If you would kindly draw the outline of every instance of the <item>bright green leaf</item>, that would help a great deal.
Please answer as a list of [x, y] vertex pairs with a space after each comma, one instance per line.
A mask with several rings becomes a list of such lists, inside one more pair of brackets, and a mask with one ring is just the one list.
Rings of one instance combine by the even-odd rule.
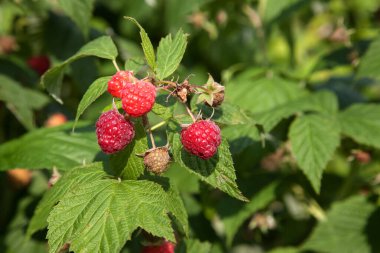
[[127, 179], [136, 179], [144, 173], [145, 167], [143, 162], [143, 158], [136, 155], [144, 155], [145, 151], [148, 150], [148, 146], [146, 133], [144, 128], [140, 122], [135, 123], [135, 136], [132, 142], [125, 147], [124, 150], [110, 156], [110, 165], [111, 169], [114, 173], [122, 178]]
[[291, 144], [292, 151], [295, 157], [297, 162], [301, 169], [310, 181], [315, 191], [319, 194], [323, 170], [324, 170], [328, 162], [332, 157], [340, 142], [340, 130], [339, 125], [335, 119], [326, 115], [311, 114], [298, 117], [292, 124], [289, 131], [289, 137]]
[[365, 232], [368, 219], [375, 209], [375, 206], [368, 202], [364, 196], [354, 196], [344, 201], [335, 203], [327, 215], [327, 220], [319, 223], [302, 247], [303, 250], [312, 250], [317, 252], [336, 253], [344, 252], [347, 253], [354, 253], [358, 252], [363, 253], [368, 253], [373, 252], [368, 242]]
[[84, 128], [85, 124], [80, 124], [75, 134], [70, 132], [73, 124], [69, 123], [62, 126], [51, 128], [46, 128], [35, 130], [17, 139], [5, 143], [0, 146], [0, 170], [9, 170], [15, 168], [23, 168], [34, 169], [51, 168], [56, 167], [61, 170], [65, 170], [71, 168], [80, 164], [92, 162], [100, 150], [97, 144], [95, 132], [93, 128]]
[[79, 119], [79, 118], [87, 108], [89, 106], [107, 90], [108, 85], [108, 81], [109, 81], [111, 77], [101, 77], [94, 81], [87, 90], [83, 96], [78, 106], [74, 124], [73, 129], [75, 128], [75, 125]]
[[207, 160], [202, 160], [202, 159], [190, 154], [184, 150], [180, 141], [179, 134], [175, 134], [173, 138], [173, 150], [174, 160], [179, 164], [197, 176], [203, 181], [219, 189], [233, 197], [243, 201], [247, 200], [240, 191], [235, 181], [236, 177], [232, 159], [227, 141], [223, 140], [221, 145], [219, 146], [217, 154], [213, 157]]
[[352, 138], [359, 143], [360, 143], [378, 148], [380, 148], [380, 137], [379, 133], [380, 125], [380, 105], [372, 104], [355, 104], [339, 114], [339, 122], [340, 122], [343, 134], [344, 134]]
[[29, 224], [27, 232], [27, 235], [30, 236], [37, 231], [47, 227], [48, 224], [47, 221], [49, 214], [53, 208], [65, 194], [69, 192], [74, 190], [83, 183], [96, 181], [107, 176], [102, 169], [103, 168], [101, 163], [94, 163], [91, 164], [73, 168], [63, 175], [51, 189], [46, 192], [42, 199], [39, 203]]
[[84, 57], [93, 56], [106, 59], [112, 60], [116, 59], [118, 54], [117, 49], [111, 38], [108, 36], [103, 36], [89, 42], [85, 45], [74, 55], [62, 63], [54, 67], [49, 69], [41, 78], [41, 84], [46, 88], [50, 95], [59, 102], [63, 103], [60, 96], [62, 81], [65, 69], [67, 65], [75, 61]]
[[198, 110], [201, 110], [204, 117], [206, 118], [212, 116], [213, 121], [214, 121], [221, 124], [228, 125], [235, 125], [242, 124], [253, 123], [253, 120], [249, 117], [247, 115], [242, 109], [235, 105], [227, 102], [224, 102], [222, 105], [214, 109], [206, 105], [202, 104], [202, 105], [198, 104], [197, 106]]
[[227, 84], [226, 89], [226, 100], [233, 103], [243, 109], [251, 112], [252, 113], [257, 113], [267, 111], [287, 102], [302, 97], [308, 93], [304, 89], [300, 88], [298, 84], [278, 77], [256, 79], [249, 76], [242, 78], [238, 76]]
[[143, 28], [137, 21], [137, 20], [131, 17], [123, 17], [126, 19], [133, 22], [135, 24], [139, 27], [140, 31], [140, 36], [142, 41], [141, 43], [144, 53], [146, 60], [148, 64], [154, 72], [156, 68], [156, 61], [154, 49], [152, 44], [150, 40], [148, 35]]
[[160, 41], [159, 46], [157, 52], [157, 63], [156, 74], [158, 79], [161, 80], [171, 75], [178, 67], [182, 59], [186, 49], [187, 43], [187, 35], [182, 32], [184, 31], [179, 30], [173, 40], [171, 34], [168, 35]]
[[[50, 252], [58, 252], [63, 245], [68, 242], [70, 243], [70, 250], [77, 252], [119, 252], [124, 245], [126, 241], [130, 239], [133, 232], [139, 227], [155, 236], [162, 237], [174, 242], [175, 240], [174, 233], [168, 213], [172, 213], [175, 216], [179, 214], [178, 210], [174, 210], [172, 206], [175, 202], [171, 193], [167, 194], [164, 190], [161, 185], [147, 180], [129, 180], [121, 181], [105, 178], [90, 182], [83, 183], [72, 191], [68, 192], [53, 209], [48, 218], [48, 237], [50, 248]], [[181, 206], [175, 207], [181, 209]]]

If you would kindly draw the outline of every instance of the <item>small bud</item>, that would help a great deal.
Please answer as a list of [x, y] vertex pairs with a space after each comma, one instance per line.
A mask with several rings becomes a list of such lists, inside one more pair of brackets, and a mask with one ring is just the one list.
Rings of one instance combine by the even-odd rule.
[[202, 87], [202, 92], [198, 99], [197, 103], [203, 102], [207, 105], [211, 107], [217, 107], [221, 105], [223, 103], [224, 99], [224, 86], [214, 81], [214, 80], [210, 74], [207, 83], [203, 86]]

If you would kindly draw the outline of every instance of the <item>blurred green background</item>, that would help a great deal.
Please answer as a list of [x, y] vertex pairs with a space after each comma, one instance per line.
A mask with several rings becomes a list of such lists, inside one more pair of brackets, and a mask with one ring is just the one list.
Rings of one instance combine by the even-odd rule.
[[[217, 121], [223, 126], [223, 136], [229, 140], [235, 164], [239, 187], [252, 201], [248, 204], [240, 203], [211, 188], [173, 164], [167, 174], [179, 187], [187, 209], [193, 238], [208, 242], [205, 252], [269, 252], [273, 253], [314, 252], [380, 252], [378, 237], [380, 214], [378, 202], [380, 176], [379, 151], [371, 145], [360, 144], [349, 138], [344, 138], [324, 174], [320, 195], [316, 194], [304, 175], [298, 169], [290, 148], [287, 133], [294, 116], [281, 117], [272, 125], [265, 120], [266, 114], [281, 105], [320, 91], [328, 92], [326, 106], [335, 107], [328, 102], [337, 100], [339, 110], [343, 110], [355, 103], [378, 103], [380, 99], [380, 0], [263, 0], [253, 1], [227, 0], [152, 0], [138, 1], [116, 0], [82, 0], [76, 9], [67, 8], [60, 0], [0, 0], [0, 144], [6, 143], [36, 129], [55, 125], [74, 118], [79, 101], [90, 84], [98, 77], [115, 74], [113, 62], [91, 58], [85, 58], [72, 63], [64, 75], [62, 93], [63, 106], [49, 97], [39, 84], [40, 72], [71, 57], [87, 42], [102, 35], [111, 35], [119, 50], [118, 66], [123, 66], [128, 59], [143, 60], [138, 29], [122, 16], [132, 16], [141, 23], [156, 48], [161, 38], [182, 28], [189, 36], [188, 47], [181, 65], [174, 76], [182, 80], [191, 74], [191, 83], [201, 85], [206, 82], [209, 73], [226, 87], [226, 107]], [[34, 170], [32, 171], [4, 172], [0, 173], [0, 252], [47, 252], [46, 230], [29, 239], [25, 238], [25, 230], [34, 208], [47, 188], [51, 170]], [[92, 126], [105, 106], [111, 103], [110, 95], [103, 95], [81, 117]], [[244, 114], [258, 122], [262, 129], [257, 130], [253, 125], [238, 124], [240, 115], [226, 115], [229, 103], [238, 106]], [[139, 235], [125, 246], [125, 252], [139, 252]], [[156, 137], [158, 142], [165, 143], [165, 131]], [[374, 114], [373, 119], [380, 128], [379, 114]], [[330, 223], [323, 226], [327, 216]], [[0, 150], [0, 164], [4, 155]], [[142, 77], [147, 73], [137, 73]], [[380, 138], [373, 135], [374, 141]], [[366, 57], [365, 64], [360, 61]]]

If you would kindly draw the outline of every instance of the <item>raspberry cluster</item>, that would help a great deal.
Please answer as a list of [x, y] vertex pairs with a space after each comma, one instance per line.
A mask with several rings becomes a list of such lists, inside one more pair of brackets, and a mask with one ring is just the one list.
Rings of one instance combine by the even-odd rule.
[[[147, 128], [151, 136], [152, 144], [153, 148], [145, 152], [144, 157], [144, 163], [147, 169], [153, 173], [160, 174], [166, 170], [170, 161], [169, 151], [168, 147], [156, 147], [154, 143], [154, 139], [149, 127], [146, 114], [151, 111], [155, 102], [156, 94], [156, 86], [148, 79], [139, 79], [135, 77], [132, 71], [117, 71], [108, 83], [108, 92], [115, 98], [121, 100], [122, 105], [125, 115], [120, 114], [116, 108], [102, 114], [99, 118], [96, 124], [96, 132], [98, 139], [98, 143], [104, 153], [111, 154], [118, 152], [125, 148], [133, 140], [135, 133], [134, 126], [131, 120], [138, 117], [143, 117], [143, 123]], [[191, 154], [203, 159], [209, 159], [215, 155], [221, 142], [221, 136], [219, 127], [211, 120], [196, 119], [188, 107], [188, 111], [194, 122], [192, 124], [184, 126], [181, 132], [181, 141], [185, 150]], [[218, 106], [223, 102], [224, 96], [224, 87], [214, 81], [210, 75], [209, 81], [200, 89], [203, 91], [199, 99], [207, 105], [212, 106]], [[192, 93], [197, 93], [197, 88], [193, 86], [186, 80], [180, 84], [167, 81], [171, 86], [164, 87], [165, 90], [172, 90], [170, 94], [174, 96], [187, 107], [187, 97]]]

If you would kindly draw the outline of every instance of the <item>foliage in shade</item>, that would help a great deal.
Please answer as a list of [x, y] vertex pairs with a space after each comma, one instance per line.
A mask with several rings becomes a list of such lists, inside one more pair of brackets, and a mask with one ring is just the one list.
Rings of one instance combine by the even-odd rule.
[[340, 137], [339, 124], [334, 118], [323, 115], [313, 114], [298, 117], [292, 124], [289, 131], [289, 135], [292, 151], [300, 167], [311, 183], [315, 191], [319, 193], [320, 189], [320, 183], [322, 178], [322, 174], [329, 160], [331, 160], [334, 153], [340, 142]]
[[62, 63], [50, 69], [42, 76], [41, 81], [41, 85], [43, 85], [54, 99], [61, 103], [63, 103], [60, 97], [61, 91], [62, 82], [65, 70], [67, 65], [79, 59], [90, 56], [95, 56], [101, 58], [112, 60], [115, 60], [118, 54], [117, 49], [112, 39], [108, 36], [103, 36], [89, 42], [85, 45], [74, 55]]

